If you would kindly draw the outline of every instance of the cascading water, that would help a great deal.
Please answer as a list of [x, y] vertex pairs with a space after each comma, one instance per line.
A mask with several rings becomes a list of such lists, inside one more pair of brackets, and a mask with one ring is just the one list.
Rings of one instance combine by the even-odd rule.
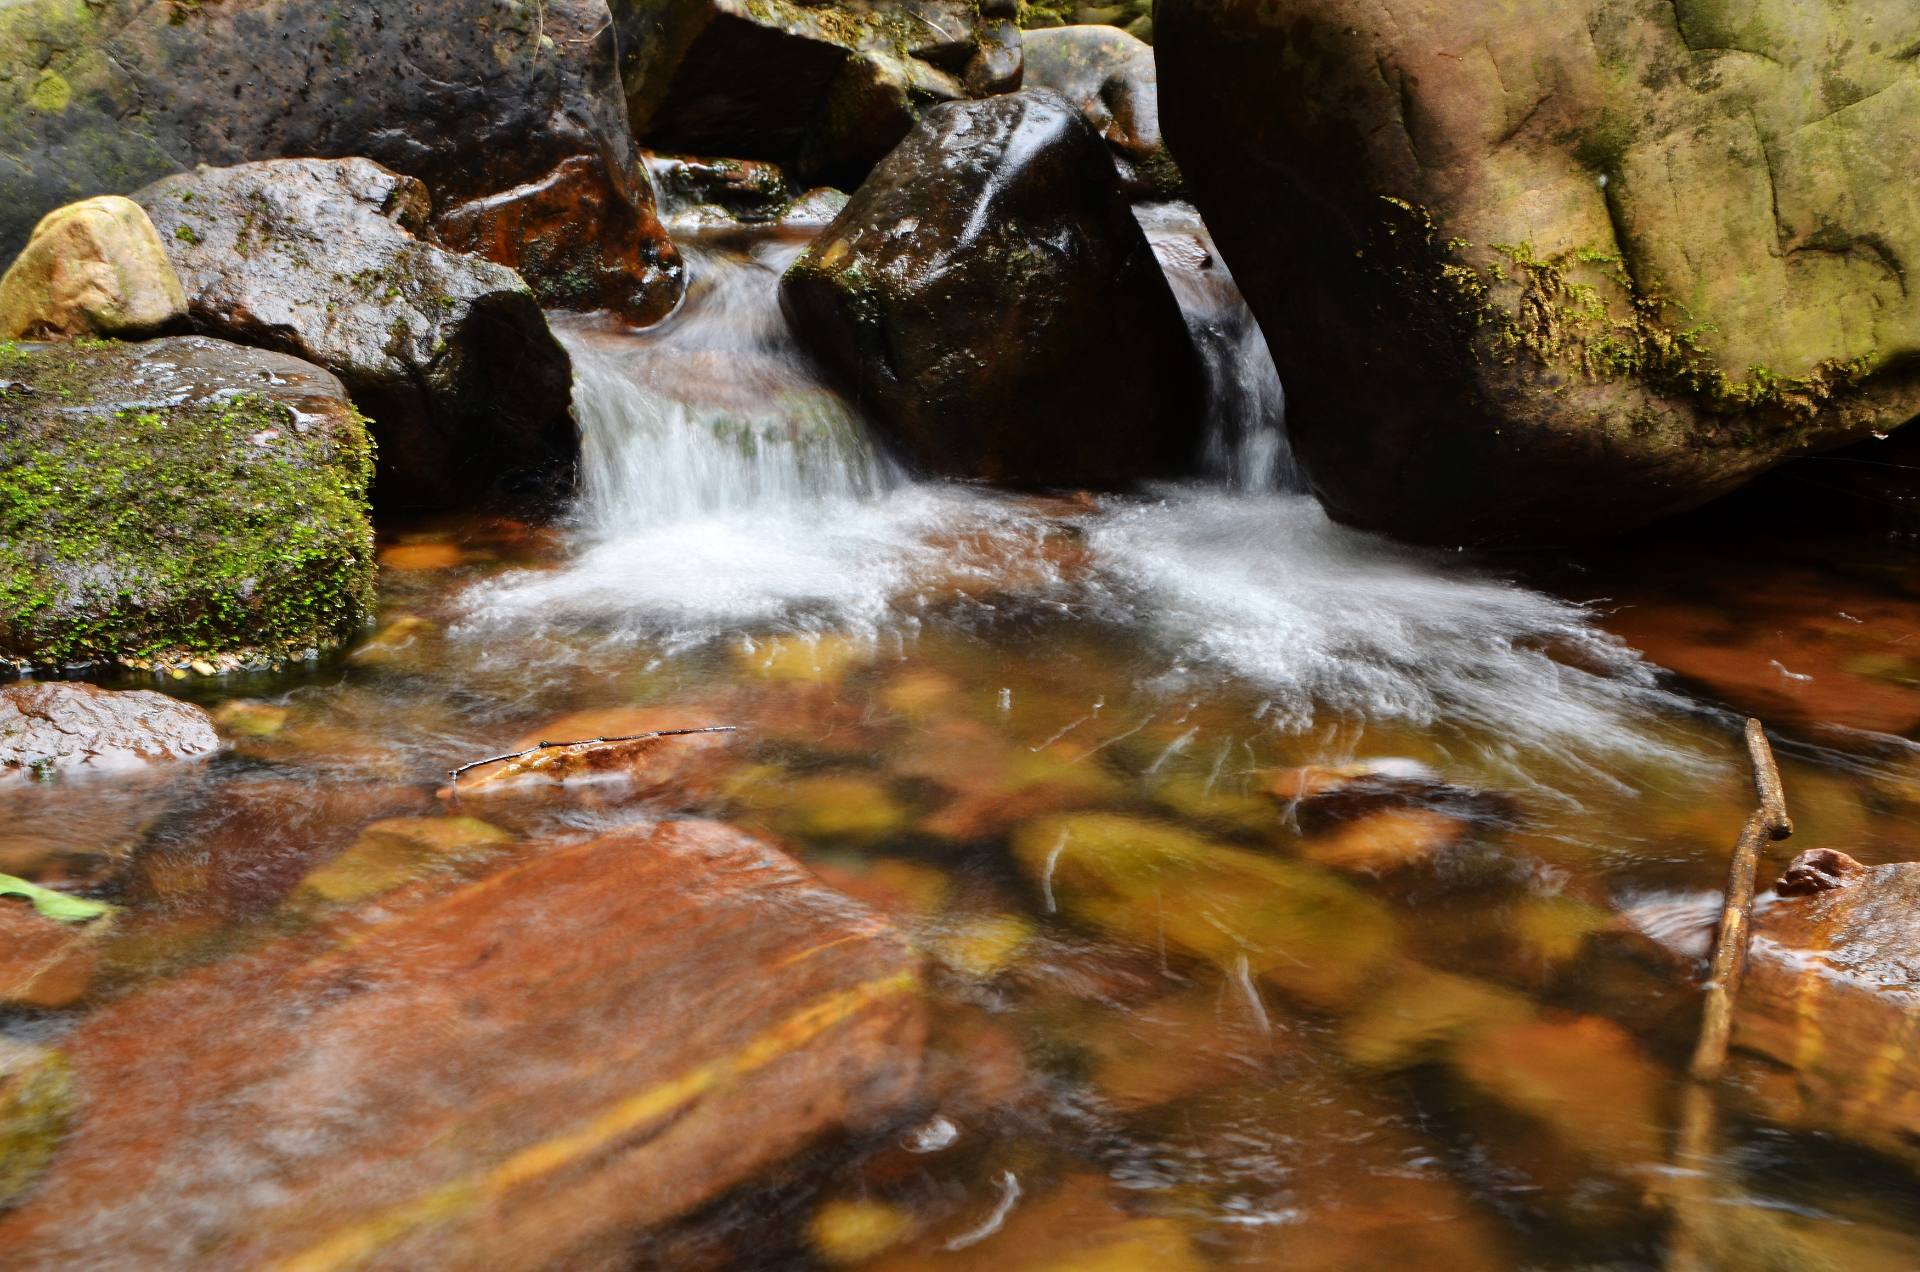
[[[497, 579], [468, 595], [467, 630], [564, 630], [613, 640], [652, 639], [670, 651], [770, 631], [863, 638], [924, 623], [931, 607], [963, 626], [1036, 606], [1154, 635], [1166, 667], [1145, 681], [1167, 687], [1209, 668], [1262, 685], [1275, 696], [1269, 723], [1301, 729], [1324, 715], [1487, 729], [1538, 756], [1663, 751], [1640, 723], [1651, 705], [1672, 705], [1637, 658], [1594, 630], [1578, 607], [1333, 524], [1299, 487], [1281, 433], [1282, 388], [1257, 326], [1193, 212], [1171, 205], [1141, 213], [1201, 353], [1210, 388], [1202, 460], [1207, 482], [1100, 500], [1098, 512], [1076, 516], [1069, 532], [1087, 549], [1088, 568], [1063, 568], [1057, 556], [1061, 509], [960, 484], [915, 482], [871, 441], [848, 403], [820, 380], [785, 324], [777, 303], [778, 275], [804, 246], [791, 229], [696, 241], [687, 253], [695, 280], [681, 311], [659, 328], [637, 332], [572, 318], [558, 326], [577, 363], [576, 408], [584, 436], [577, 550], [564, 568]], [[1020, 575], [1019, 600], [956, 612], [949, 602], [955, 572], [971, 574], [973, 603], [1011, 569]], [[1577, 667], [1548, 651], [1577, 651]]]

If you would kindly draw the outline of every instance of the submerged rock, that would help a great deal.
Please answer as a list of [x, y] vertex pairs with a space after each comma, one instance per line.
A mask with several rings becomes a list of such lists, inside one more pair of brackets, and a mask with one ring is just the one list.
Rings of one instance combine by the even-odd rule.
[[1030, 484], [1108, 485], [1181, 468], [1199, 443], [1197, 359], [1168, 284], [1119, 190], [1104, 149], [1079, 113], [1057, 94], [1024, 92], [938, 108], [880, 165], [782, 282], [782, 304], [798, 333], [918, 464], [938, 473]]
[[571, 363], [524, 282], [508, 268], [445, 251], [422, 239], [431, 202], [422, 184], [364, 159], [270, 161], [175, 175], [136, 193], [160, 232], [187, 292], [194, 325], [207, 333], [304, 357], [338, 374], [371, 420], [379, 446], [379, 495], [383, 501], [452, 503], [495, 489], [523, 490], [568, 474], [577, 443], [570, 412]]
[[1910, 160], [1920, 139], [1920, 83], [1910, 72], [1912, 34], [1870, 27], [1877, 5], [1825, 4], [1685, 5], [1655, 13], [1609, 0], [1465, 7], [1422, 0], [1287, 0], [1265, 5], [1166, 0], [1154, 19], [1163, 126], [1191, 189], [1270, 341], [1287, 388], [1293, 451], [1315, 490], [1337, 518], [1431, 541], [1524, 540], [1608, 533], [1705, 502], [1785, 458], [1892, 429], [1920, 411], [1920, 296], [1905, 280], [1920, 251], [1920, 206], [1911, 201]]
[[1066, 814], [1031, 822], [1014, 832], [1012, 851], [1049, 908], [1150, 949], [1166, 947], [1210, 963], [1231, 975], [1260, 978], [1308, 1004], [1341, 1006], [1383, 973], [1396, 947], [1396, 929], [1386, 906], [1327, 871], [1222, 845], [1159, 822], [1113, 814]]
[[799, 4], [784, 0], [613, 0], [633, 132], [649, 144], [684, 152], [796, 162], [808, 174], [855, 182], [912, 128], [921, 111], [939, 103], [1019, 86], [1019, 32], [1006, 23], [978, 16], [973, 5], [947, 0], [918, 0], [902, 5]]
[[[11, 258], [40, 214], [85, 195], [126, 192], [197, 163], [227, 165], [272, 158], [364, 156], [428, 183], [461, 243], [523, 270], [548, 302], [616, 305], [638, 320], [667, 313], [679, 296], [680, 264], [653, 214], [651, 191], [628, 134], [615, 34], [606, 0], [545, 0], [533, 5], [474, 0], [402, 0], [358, 7], [311, 0], [232, 0], [154, 5], [138, 0], [17, 0], [0, 21], [0, 190], [0, 261]], [[566, 223], [498, 209], [557, 197], [567, 207]], [[490, 218], [463, 207], [498, 195]], [[491, 218], [488, 234], [470, 227]]]
[[[924, 1022], [914, 962], [900, 934], [868, 910], [830, 892], [772, 847], [713, 823], [678, 822], [556, 849], [447, 895], [399, 894], [361, 921], [263, 948], [137, 994], [61, 1041], [84, 1102], [32, 1201], [0, 1220], [9, 1256], [34, 1264], [117, 1262], [159, 1269], [362, 1265], [411, 1268], [594, 1266], [619, 1262], [635, 1233], [689, 1211], [834, 1130], [862, 1131], [908, 1112], [918, 1086]], [[273, 1188], [235, 1186], [271, 1176]]]
[[1124, 190], [1134, 198], [1171, 199], [1181, 194], [1182, 180], [1161, 136], [1158, 113], [1157, 74], [1152, 46], [1122, 30], [1109, 25], [1074, 25], [1033, 32], [1025, 36], [1025, 88], [1055, 90], [1076, 105], [1108, 145]]
[[186, 298], [151, 222], [139, 206], [119, 196], [101, 196], [51, 211], [35, 228], [26, 247], [0, 280], [0, 339], [98, 336], [136, 338], [185, 324]]
[[[99, 966], [101, 937], [111, 926], [105, 919], [82, 924], [65, 923], [43, 916], [19, 900], [0, 897], [0, 1006], [58, 1010], [74, 1005], [87, 995]], [[0, 1204], [4, 1204], [4, 1188], [0, 1186]]]
[[0, 658], [18, 665], [295, 658], [334, 646], [355, 631], [370, 605], [374, 560], [366, 498], [373, 458], [364, 426], [335, 377], [299, 359], [197, 337], [173, 337], [141, 344], [0, 345], [0, 410]]
[[23, 682], [0, 688], [0, 780], [10, 776], [125, 770], [207, 755], [221, 746], [210, 716], [198, 707], [152, 691], [109, 691], [74, 682]]

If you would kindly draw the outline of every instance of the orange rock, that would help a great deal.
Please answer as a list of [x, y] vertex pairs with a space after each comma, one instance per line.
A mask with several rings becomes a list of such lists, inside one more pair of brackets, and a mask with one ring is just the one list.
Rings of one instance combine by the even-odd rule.
[[[618, 784], [625, 796], [650, 797], [678, 791], [692, 798], [705, 793], [730, 762], [728, 755], [737, 735], [727, 732], [667, 734], [670, 730], [708, 727], [712, 722], [697, 709], [665, 707], [617, 709], [576, 713], [557, 720], [512, 744], [511, 752], [530, 751], [463, 772], [439, 793], [442, 799], [552, 793], [558, 788], [603, 783]], [[572, 743], [540, 748], [542, 742]]]
[[1754, 941], [1734, 1023], [1734, 1044], [1789, 1072], [1790, 1082], [1767, 1085], [1768, 1111], [1778, 1118], [1834, 1131], [1912, 1161], [1920, 1156], [1920, 953], [1920, 862], [1868, 867], [1836, 851], [1816, 850], [1801, 854], [1755, 911]]
[[378, 561], [381, 567], [403, 571], [421, 571], [445, 569], [460, 565], [466, 557], [462, 550], [455, 542], [430, 542], [398, 544], [382, 548], [378, 554]]
[[1327, 834], [1300, 842], [1300, 856], [1321, 865], [1346, 872], [1376, 875], [1430, 862], [1466, 837], [1467, 823], [1437, 811], [1413, 808], [1377, 812], [1341, 826]]
[[34, 1198], [0, 1220], [8, 1260], [43, 1266], [113, 1263], [137, 1268], [530, 1268], [615, 1261], [637, 1232], [691, 1210], [832, 1130], [864, 1130], [906, 1112], [917, 1090], [925, 1023], [915, 961], [886, 921], [826, 889], [772, 847], [716, 823], [675, 822], [554, 850], [449, 894], [404, 890], [364, 917], [259, 949], [137, 994], [62, 1040], [83, 1107]]
[[1462, 1076], [1482, 1094], [1543, 1126], [1563, 1149], [1623, 1171], [1635, 1171], [1664, 1160], [1661, 1103], [1667, 1077], [1620, 1027], [1596, 1016], [1560, 1020], [1545, 1017], [1491, 1025], [1456, 1043], [1454, 1060]]
[[110, 920], [98, 919], [82, 924], [69, 924], [42, 917], [23, 901], [0, 897], [0, 1004], [49, 1009], [71, 1006], [86, 996], [100, 963], [101, 937], [111, 928]]

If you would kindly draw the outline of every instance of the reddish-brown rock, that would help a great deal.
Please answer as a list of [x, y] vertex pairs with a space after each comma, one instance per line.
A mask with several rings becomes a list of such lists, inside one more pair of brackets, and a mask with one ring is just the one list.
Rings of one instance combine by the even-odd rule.
[[1735, 1017], [1734, 1044], [1790, 1072], [1790, 1079], [1760, 1083], [1771, 1112], [1785, 1121], [1813, 1123], [1909, 1158], [1920, 1158], [1920, 945], [1920, 862], [1868, 867], [1831, 849], [1802, 853], [1783, 876], [1775, 892], [1756, 907], [1753, 946]]
[[99, 920], [83, 924], [67, 924], [39, 915], [24, 901], [0, 898], [0, 1005], [51, 1008], [68, 1007], [86, 996], [99, 963], [99, 938], [108, 925]]
[[0, 1222], [0, 1243], [21, 1265], [165, 1268], [531, 1268], [615, 1259], [635, 1232], [689, 1210], [836, 1127], [868, 1125], [902, 1112], [917, 1093], [924, 1025], [916, 967], [902, 937], [870, 911], [824, 888], [788, 857], [728, 827], [681, 821], [561, 848], [450, 893], [403, 892], [357, 919], [227, 961], [132, 998], [63, 1041], [79, 1101], [70, 1134], [30, 1201]]

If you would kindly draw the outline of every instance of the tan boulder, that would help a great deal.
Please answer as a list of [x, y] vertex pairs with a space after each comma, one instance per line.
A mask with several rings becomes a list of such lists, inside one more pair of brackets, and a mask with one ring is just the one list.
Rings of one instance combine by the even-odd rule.
[[98, 336], [137, 337], [154, 334], [183, 322], [188, 312], [183, 288], [144, 209], [121, 196], [99, 196], [56, 209], [40, 220], [24, 250], [0, 281], [0, 339]]

